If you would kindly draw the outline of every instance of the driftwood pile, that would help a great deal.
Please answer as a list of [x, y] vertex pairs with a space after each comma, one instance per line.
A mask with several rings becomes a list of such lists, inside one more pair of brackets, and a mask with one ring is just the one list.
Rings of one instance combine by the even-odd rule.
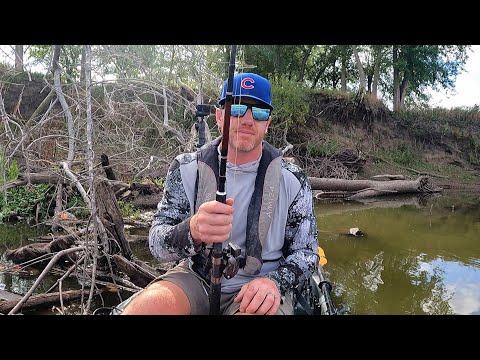
[[356, 179], [357, 174], [361, 172], [366, 161], [365, 156], [362, 152], [354, 149], [347, 148], [335, 152], [333, 155], [324, 157], [312, 157], [304, 156], [299, 158], [304, 165], [303, 166], [304, 170], [313, 177], [347, 179]]
[[[162, 268], [157, 269], [133, 257], [124, 228], [124, 222], [117, 203], [117, 198], [133, 190], [131, 185], [119, 186], [120, 182], [104, 179], [95, 182], [96, 203], [97, 211], [100, 222], [99, 228], [95, 229], [91, 223], [77, 221], [56, 214], [51, 224], [63, 228], [64, 232], [57, 235], [52, 234], [48, 237], [40, 237], [35, 243], [29, 244], [13, 250], [8, 250], [4, 253], [5, 259], [15, 264], [11, 271], [15, 271], [14, 267], [22, 269], [30, 266], [43, 269], [36, 281], [27, 294], [20, 299], [0, 299], [0, 313], [14, 314], [21, 311], [51, 306], [54, 303], [62, 305], [88, 295], [88, 304], [93, 297], [101, 294], [107, 287], [109, 291], [125, 290], [134, 292], [144, 287], [156, 277], [165, 272]], [[42, 296], [34, 293], [43, 279], [49, 272], [53, 272], [60, 279]], [[61, 291], [62, 280], [68, 276], [77, 278], [82, 290], [70, 292]], [[47, 177], [34, 175], [29, 179], [39, 179], [56, 181], [55, 175], [51, 174]], [[10, 182], [6, 187], [13, 187]], [[58, 287], [60, 291], [52, 292]], [[92, 312], [87, 308], [86, 313]], [[79, 224], [85, 227], [78, 228]], [[75, 227], [70, 226], [74, 223]]]

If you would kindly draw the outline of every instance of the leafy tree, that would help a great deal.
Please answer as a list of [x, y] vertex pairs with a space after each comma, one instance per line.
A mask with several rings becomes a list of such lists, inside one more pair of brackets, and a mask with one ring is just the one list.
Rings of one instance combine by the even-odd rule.
[[[61, 53], [59, 63], [62, 68], [62, 73], [66, 75], [64, 79], [69, 83], [78, 81], [80, 78], [82, 49], [82, 45], [62, 45]], [[49, 45], [32, 45], [29, 54], [30, 58], [33, 58], [33, 64], [41, 65], [46, 69], [50, 69], [53, 53], [53, 46]]]
[[391, 61], [393, 72], [393, 88], [391, 93], [393, 94], [393, 107], [394, 111], [400, 110], [404, 109], [408, 98], [413, 98], [417, 97], [420, 101], [427, 101], [429, 97], [426, 91], [429, 86], [438, 91], [439, 88], [448, 89], [454, 88], [456, 77], [463, 68], [468, 57], [467, 50], [470, 46], [462, 45], [392, 45]]

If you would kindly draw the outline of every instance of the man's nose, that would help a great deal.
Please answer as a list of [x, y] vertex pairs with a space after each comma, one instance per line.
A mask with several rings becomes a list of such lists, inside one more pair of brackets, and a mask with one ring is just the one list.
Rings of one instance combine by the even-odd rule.
[[249, 107], [246, 112], [244, 116], [240, 118], [240, 120], [242, 123], [253, 124], [254, 122], [252, 111]]

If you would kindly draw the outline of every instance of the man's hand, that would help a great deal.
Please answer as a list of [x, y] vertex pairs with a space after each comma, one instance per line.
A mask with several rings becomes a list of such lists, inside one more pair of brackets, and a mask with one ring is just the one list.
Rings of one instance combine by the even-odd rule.
[[240, 306], [239, 310], [241, 314], [270, 315], [274, 315], [277, 311], [280, 305], [281, 296], [279, 290], [274, 282], [270, 278], [257, 278], [248, 283], [243, 285], [238, 295], [235, 297], [234, 302], [240, 302]]
[[216, 243], [223, 242], [229, 238], [232, 229], [233, 215], [234, 210], [232, 206], [234, 202], [232, 198], [227, 198], [226, 204], [216, 201], [211, 201], [203, 203], [199, 208], [197, 213], [190, 219], [190, 232], [194, 241], [197, 246], [202, 242], [207, 243]]

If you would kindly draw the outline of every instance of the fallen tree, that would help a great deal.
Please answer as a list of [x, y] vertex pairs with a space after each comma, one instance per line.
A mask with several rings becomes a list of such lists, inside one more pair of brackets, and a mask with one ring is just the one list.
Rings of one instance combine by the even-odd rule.
[[[38, 294], [30, 296], [21, 306], [21, 310], [24, 311], [35, 310], [40, 308], [44, 308], [54, 306], [61, 304], [65, 304], [79, 299], [83, 296], [87, 296], [89, 291], [87, 290], [65, 290], [67, 291], [44, 294]], [[0, 314], [6, 314], [12, 311], [20, 301], [16, 298], [8, 300], [0, 300]], [[99, 289], [97, 292], [98, 293], [102, 292]]]
[[382, 195], [414, 193], [431, 193], [441, 191], [441, 189], [434, 187], [428, 176], [422, 176], [414, 180], [388, 180], [384, 181], [370, 180], [353, 180], [326, 178], [322, 178], [308, 177], [313, 190], [320, 190], [316, 193], [316, 197], [320, 199], [325, 198], [341, 198], [347, 200], [355, 200]]

